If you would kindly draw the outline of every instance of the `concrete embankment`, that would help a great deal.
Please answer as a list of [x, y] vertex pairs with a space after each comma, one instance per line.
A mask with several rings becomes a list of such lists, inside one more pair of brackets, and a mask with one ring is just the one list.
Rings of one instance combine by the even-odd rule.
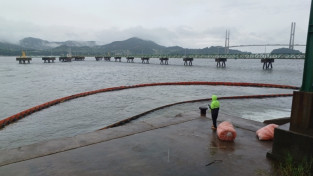
[[271, 170], [271, 161], [266, 158], [266, 153], [272, 148], [272, 142], [268, 142], [260, 141], [256, 138], [255, 131], [266, 125], [262, 123], [246, 120], [220, 113], [218, 121], [230, 120], [235, 126], [237, 133], [237, 137], [234, 142], [223, 142], [218, 139], [215, 131], [211, 130], [212, 121], [208, 118], [199, 116], [199, 111], [182, 114], [170, 118], [144, 119], [131, 122], [122, 126], [98, 131], [73, 137], [53, 140], [12, 149], [4, 150], [0, 151], [0, 175], [257, 175], [259, 172]]

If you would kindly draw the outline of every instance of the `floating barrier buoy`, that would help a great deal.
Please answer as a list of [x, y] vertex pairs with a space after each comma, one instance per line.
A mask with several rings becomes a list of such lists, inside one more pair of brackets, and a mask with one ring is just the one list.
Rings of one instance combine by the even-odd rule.
[[[201, 82], [199, 81], [195, 82], [170, 82], [156, 83], [140, 84], [128, 86], [123, 86], [107, 88], [91, 91], [76, 94], [68, 96], [51, 101], [45, 103], [31, 108], [23, 111], [19, 113], [15, 114], [0, 121], [0, 128], [6, 127], [9, 123], [13, 122], [13, 117], [15, 122], [16, 121], [33, 113], [49, 107], [67, 101], [84, 96], [86, 96], [104, 92], [122, 90], [126, 89], [144, 87], [157, 86], [161, 86], [184, 85], [198, 85], [221, 86], [229, 86], [252, 87], [257, 87], [274, 88], [289, 89], [298, 90], [299, 88], [300, 87], [285, 85], [270, 84], [258, 83], [254, 83], [234, 82]], [[292, 96], [292, 94], [278, 94], [276, 95], [253, 95], [253, 98], [270, 97], [287, 96]], [[224, 97], [226, 99], [237, 99], [252, 98], [251, 96], [239, 96], [235, 97]], [[221, 97], [218, 99], [223, 99], [223, 97]], [[206, 100], [208, 99], [204, 99], [202, 100]], [[132, 120], [131, 118], [130, 121]]]
[[[123, 120], [105, 127], [98, 130], [102, 130], [115, 127], [120, 126], [124, 124], [137, 119], [147, 114], [155, 111], [158, 110], [172, 106], [187, 103], [192, 103], [204, 101], [211, 101], [211, 98], [206, 98], [208, 99], [203, 99], [184, 101], [166, 105], [150, 110], [134, 116]], [[225, 99], [223, 100], [230, 99], [246, 99], [265, 98], [282, 97], [286, 97], [294, 95], [292, 94], [269, 94], [267, 95], [257, 95], [239, 96], [220, 97], [219, 96], [219, 100]]]

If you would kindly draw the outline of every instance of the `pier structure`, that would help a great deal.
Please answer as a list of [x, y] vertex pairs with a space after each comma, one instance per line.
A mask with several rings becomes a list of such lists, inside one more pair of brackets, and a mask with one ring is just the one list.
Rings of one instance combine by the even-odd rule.
[[[186, 162], [181, 162], [187, 164], [179, 168], [175, 174], [180, 175], [187, 172], [181, 170], [181, 168], [190, 167], [190, 158], [194, 158], [193, 163], [195, 163], [194, 167], [189, 169], [192, 176], [199, 168], [199, 163], [205, 163], [200, 167], [205, 171], [209, 171], [205, 175], [212, 173], [212, 170], [207, 170], [207, 166], [212, 167], [217, 166], [213, 169], [221, 173], [220, 166], [213, 163], [224, 161], [208, 158], [208, 160], [197, 157], [204, 154], [207, 156], [218, 151], [219, 158], [227, 160], [223, 166], [229, 168], [221, 175], [230, 175], [237, 171], [239, 166], [243, 168], [234, 175], [254, 175], [256, 168], [260, 168], [259, 164], [254, 169], [248, 168], [249, 172], [242, 173], [247, 170], [246, 165], [250, 163], [252, 158], [259, 163], [270, 165], [264, 156], [263, 151], [269, 150], [270, 145], [266, 145], [255, 137], [255, 131], [263, 127], [264, 123], [251, 121], [233, 116], [222, 114], [219, 118], [220, 122], [229, 119], [234, 119], [234, 124], [239, 135], [235, 142], [225, 142], [218, 139], [215, 131], [209, 129], [209, 136], [213, 137], [208, 139], [208, 129], [207, 124], [212, 123], [209, 118], [205, 118], [205, 113], [200, 118], [198, 113], [189, 113], [180, 114], [179, 118], [174, 115], [167, 118], [153, 119], [144, 123], [135, 120], [154, 111], [174, 106], [180, 104], [195, 102], [206, 102], [212, 99], [201, 99], [197, 100], [189, 100], [161, 106], [117, 122], [98, 130], [93, 133], [84, 134], [70, 138], [66, 138], [39, 143], [8, 150], [0, 150], [0, 175], [23, 175], [23, 173], [30, 173], [30, 175], [36, 175], [38, 169], [32, 169], [35, 167], [48, 173], [54, 173], [59, 172], [61, 175], [70, 170], [69, 174], [73, 174], [77, 167], [81, 167], [92, 174], [95, 170], [93, 160], [101, 161], [98, 167], [104, 169], [98, 174], [107, 173], [111, 166], [106, 167], [107, 163], [114, 162], [118, 158], [119, 161], [125, 161], [125, 166], [129, 165], [130, 161], [135, 163], [143, 163], [138, 168], [131, 167], [134, 171], [144, 168], [148, 161], [150, 165], [157, 165], [160, 163], [159, 158], [164, 157], [164, 151], [168, 150], [168, 162], [162, 166], [164, 174], [168, 173], [168, 169], [165, 165], [169, 163], [174, 163], [173, 168], [185, 158]], [[142, 87], [172, 85], [206, 85], [243, 86], [294, 89], [298, 89], [298, 87], [292, 86], [257, 83], [211, 82], [166, 82], [162, 83], [151, 83], [107, 88], [80, 93], [50, 101], [26, 110], [0, 121], [0, 128], [6, 126], [31, 114], [55, 105], [78, 98], [105, 92], [117, 91]], [[220, 97], [220, 99], [243, 99], [258, 98], [281, 97], [292, 96], [292, 94], [272, 94], [268, 95], [260, 95], [240, 96]], [[226, 162], [229, 160], [229, 150], [219, 150], [218, 146], [223, 146], [223, 148], [230, 148], [236, 158], [232, 158], [234, 162]], [[47, 164], [58, 166], [58, 162], [68, 160], [69, 165], [61, 165], [61, 168], [47, 167]], [[199, 132], [195, 141], [194, 135], [180, 135], [183, 134], [192, 134], [194, 129], [188, 127], [196, 127]], [[120, 165], [116, 165], [113, 171], [112, 175], [120, 173]], [[175, 157], [171, 157], [170, 152], [183, 148], [178, 156], [175, 152]], [[144, 150], [133, 150], [134, 146], [138, 148], [138, 141], [142, 141], [140, 147]], [[176, 139], [170, 146], [167, 146], [168, 140]], [[213, 144], [208, 147], [202, 147], [207, 145], [208, 140]], [[131, 146], [122, 144], [134, 141]], [[112, 152], [122, 155], [111, 156]], [[144, 173], [151, 173], [150, 167]], [[129, 172], [128, 167], [122, 167], [127, 169], [121, 171]], [[183, 147], [181, 140], [187, 141]], [[106, 148], [115, 150], [113, 151], [103, 150]], [[74, 160], [80, 160], [80, 162], [70, 162]], [[129, 152], [115, 152], [129, 150]], [[146, 158], [145, 162], [142, 162], [142, 158]], [[198, 174], [203, 175], [203, 170]], [[270, 170], [266, 166], [264, 170]], [[201, 147], [195, 149], [196, 145]], [[200, 109], [206, 110], [206, 107]], [[189, 149], [187, 153], [185, 149]], [[152, 171], [156, 171], [153, 167]]]
[[168, 65], [168, 62], [169, 58], [165, 57], [160, 57], [162, 58], [159, 58], [161, 66], [162, 65]]
[[105, 56], [104, 59], [106, 61], [111, 61], [111, 57], [109, 56]]
[[21, 63], [26, 64], [26, 61], [29, 65], [31, 63], [29, 62], [33, 59], [30, 57], [18, 57], [17, 56], [16, 61], [19, 61], [19, 64], [23, 64]]
[[189, 66], [187, 65], [192, 66], [192, 64], [193, 58], [189, 57], [185, 57], [184, 59], [183, 57], [184, 65], [185, 66]]
[[27, 62], [29, 64], [31, 63], [29, 62], [33, 59], [31, 57], [27, 57], [25, 52], [23, 50], [22, 52], [22, 56], [16, 58], [16, 61], [19, 61], [19, 64], [23, 64], [21, 63], [25, 64]]
[[263, 63], [263, 69], [267, 69], [265, 70], [272, 69], [273, 68], [272, 64], [274, 61], [274, 59], [272, 58], [263, 58], [262, 60], [261, 58], [261, 63]]
[[73, 56], [74, 60], [77, 61], [84, 61], [85, 60], [85, 56]]
[[225, 68], [226, 67], [226, 63], [225, 63], [227, 60], [227, 58], [215, 58], [215, 62], [218, 64], [215, 66]]
[[[234, 119], [237, 133], [240, 134], [234, 142], [226, 142], [219, 140], [216, 136], [216, 131], [208, 130], [208, 124], [212, 123], [211, 118], [199, 117], [198, 113], [189, 112], [187, 113], [179, 113], [179, 119], [173, 115], [166, 118], [148, 118], [144, 121], [136, 121], [112, 128], [81, 134], [71, 137], [66, 137], [42, 142], [12, 149], [1, 150], [0, 167], [0, 175], [39, 175], [43, 173], [54, 175], [143, 175], [143, 173], [151, 173], [147, 175], [257, 175], [256, 173], [260, 172], [264, 173], [272, 169], [272, 165], [264, 156], [263, 152], [270, 149], [271, 141], [263, 142], [258, 140], [255, 136], [255, 131], [264, 126], [264, 124], [260, 122], [251, 121], [234, 116], [223, 114], [219, 114], [219, 120], [223, 121], [231, 119]], [[251, 164], [252, 161], [258, 164]]]
[[143, 64], [149, 64], [149, 59], [151, 58], [147, 57], [142, 57], [141, 59]]
[[59, 56], [59, 61], [62, 62], [71, 62], [72, 61], [72, 57], [70, 56], [61, 56], [60, 58]]
[[103, 59], [103, 56], [95, 56], [96, 61], [99, 61]]
[[127, 63], [134, 63], [134, 57], [126, 57], [127, 61]]
[[53, 62], [57, 59], [54, 57], [42, 57], [42, 59], [44, 62], [45, 63], [55, 63]]
[[114, 57], [116, 63], [117, 61], [121, 62], [121, 57]]

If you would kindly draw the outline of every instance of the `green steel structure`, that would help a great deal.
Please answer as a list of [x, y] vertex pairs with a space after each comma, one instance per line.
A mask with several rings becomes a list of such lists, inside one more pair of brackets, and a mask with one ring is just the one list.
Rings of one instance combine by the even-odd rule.
[[313, 47], [313, 15], [312, 11], [313, 7], [313, 2], [311, 2], [311, 7], [309, 23], [308, 30], [307, 39], [306, 50], [304, 66], [303, 78], [302, 85], [300, 90], [306, 92], [313, 92]]
[[131, 57], [140, 58], [144, 57], [155, 58], [182, 58], [187, 57], [196, 58], [200, 58], [207, 59], [205, 58], [213, 59], [218, 58], [237, 59], [260, 59], [264, 58], [283, 59], [303, 59], [305, 58], [305, 54], [265, 54], [260, 53], [256, 54], [217, 54], [197, 55], [126, 55], [111, 55], [111, 57]]
[[[275, 128], [274, 133], [274, 137], [272, 149], [266, 156], [283, 161], [287, 156], [291, 156], [292, 160], [301, 162], [304, 158], [313, 159], [313, 107], [313, 54], [313, 49], [310, 47], [313, 47], [313, 12], [312, 14], [313, 6], [313, 0], [311, 2], [311, 6], [309, 24], [307, 38], [306, 52], [305, 56], [303, 76], [302, 85], [300, 91], [294, 91], [293, 94], [292, 106], [291, 110], [290, 123], [289, 131], [281, 128]], [[299, 175], [304, 173], [299, 170]], [[311, 164], [311, 170], [311, 174], [313, 172]]]

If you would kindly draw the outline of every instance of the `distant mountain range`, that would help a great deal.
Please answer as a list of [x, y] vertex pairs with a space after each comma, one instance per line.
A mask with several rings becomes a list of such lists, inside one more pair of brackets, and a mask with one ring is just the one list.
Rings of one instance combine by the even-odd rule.
[[50, 49], [64, 45], [66, 46], [75, 47], [79, 47], [86, 46], [91, 47], [96, 46], [96, 42], [94, 41], [74, 41], [56, 42], [51, 42], [44, 40], [36, 38], [35, 38], [30, 37], [20, 40], [20, 46], [22, 47], [34, 49], [39, 50], [45, 50]]
[[287, 48], [278, 48], [280, 49], [275, 49], [270, 53], [275, 54], [300, 54], [303, 53], [298, 50], [291, 49]]
[[[144, 40], [135, 37], [122, 41], [116, 41], [109, 44], [103, 45], [97, 45], [95, 41], [76, 41], [54, 42], [49, 41], [30, 37], [28, 37], [21, 40], [20, 41], [19, 45], [12, 44], [8, 43], [4, 43], [0, 42], [0, 55], [11, 56], [16, 56], [21, 54], [21, 50], [25, 50], [27, 53], [27, 55], [36, 56], [48, 56], [52, 55], [57, 56], [67, 55], [70, 50], [73, 55], [178, 55], [201, 54], [225, 54], [225, 47], [215, 46], [208, 47], [201, 49], [190, 49], [184, 48], [177, 46], [167, 47], [159, 45], [152, 41]], [[242, 52], [238, 50], [234, 50], [230, 49], [229, 52], [231, 54], [244, 54], [248, 52]]]

